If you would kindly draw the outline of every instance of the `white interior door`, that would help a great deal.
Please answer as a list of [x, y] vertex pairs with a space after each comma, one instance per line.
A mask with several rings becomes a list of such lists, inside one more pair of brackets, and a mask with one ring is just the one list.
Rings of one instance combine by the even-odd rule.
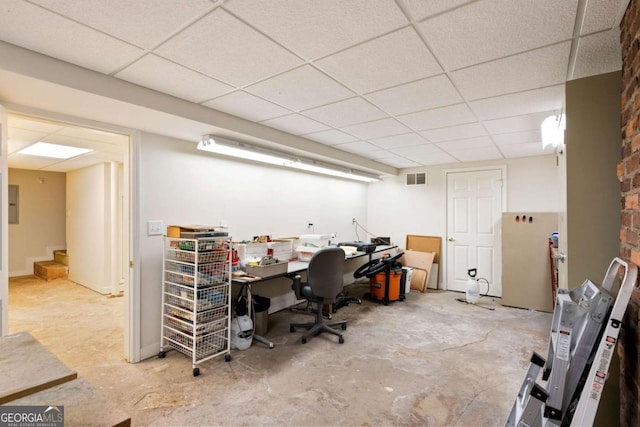
[[[466, 288], [467, 271], [472, 268], [477, 268], [477, 277], [485, 278], [490, 284], [490, 295], [501, 296], [501, 224], [503, 197], [503, 180], [505, 173], [503, 169], [493, 169], [489, 170], [459, 171], [446, 172], [447, 192], [447, 256], [446, 261], [447, 279], [446, 286], [448, 290], [465, 292]], [[481, 285], [480, 291], [485, 293], [485, 288]]]

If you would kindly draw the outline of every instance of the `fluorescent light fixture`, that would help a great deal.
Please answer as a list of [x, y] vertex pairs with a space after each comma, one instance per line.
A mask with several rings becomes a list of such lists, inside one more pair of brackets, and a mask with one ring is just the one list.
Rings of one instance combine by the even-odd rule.
[[271, 164], [273, 165], [282, 166], [328, 175], [366, 182], [371, 182], [380, 180], [380, 178], [357, 171], [346, 169], [342, 169], [336, 166], [324, 164], [316, 161], [298, 158], [293, 156], [244, 143], [229, 140], [212, 135], [204, 135], [197, 145], [197, 149], [224, 155]]
[[559, 114], [557, 115], [553, 115], [548, 117], [542, 122], [541, 127], [542, 145], [543, 149], [550, 145], [554, 148], [556, 148], [564, 142], [564, 133], [566, 125], [565, 120], [565, 114]]
[[74, 157], [93, 151], [90, 149], [54, 144], [40, 141], [18, 151], [17, 153], [22, 154], [43, 157], [62, 159], [68, 159]]

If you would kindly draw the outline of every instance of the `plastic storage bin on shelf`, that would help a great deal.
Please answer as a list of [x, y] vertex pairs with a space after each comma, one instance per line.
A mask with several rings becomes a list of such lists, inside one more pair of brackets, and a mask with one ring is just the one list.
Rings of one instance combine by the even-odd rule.
[[174, 349], [192, 358], [194, 376], [199, 375], [199, 363], [224, 354], [227, 361], [231, 358], [230, 353], [231, 249], [226, 237], [215, 237], [192, 239], [165, 237], [163, 269], [162, 335], [159, 357], [165, 357], [166, 350]]

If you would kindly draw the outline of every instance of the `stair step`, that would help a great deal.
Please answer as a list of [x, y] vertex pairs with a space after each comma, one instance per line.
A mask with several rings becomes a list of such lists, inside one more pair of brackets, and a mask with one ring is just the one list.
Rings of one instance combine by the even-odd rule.
[[54, 254], [54, 261], [55, 261], [66, 266], [68, 266], [68, 258], [67, 251], [65, 250], [56, 250], [52, 253]]
[[68, 274], [68, 267], [65, 265], [55, 261], [51, 260], [52, 261], [40, 261], [34, 262], [34, 275], [40, 278], [48, 281], [53, 279], [62, 278], [67, 278]]

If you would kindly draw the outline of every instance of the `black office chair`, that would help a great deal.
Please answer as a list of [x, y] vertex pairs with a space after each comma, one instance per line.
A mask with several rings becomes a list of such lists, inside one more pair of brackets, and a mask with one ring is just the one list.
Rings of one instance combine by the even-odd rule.
[[307, 277], [307, 282], [302, 283], [299, 275], [294, 277], [293, 289], [299, 299], [306, 299], [315, 305], [315, 323], [290, 323], [290, 332], [295, 332], [296, 328], [303, 328], [308, 330], [300, 337], [303, 344], [307, 342], [307, 338], [323, 332], [327, 332], [338, 336], [340, 345], [344, 343], [344, 339], [341, 333], [333, 327], [340, 326], [343, 331], [348, 327], [346, 321], [333, 322], [325, 323], [323, 319], [323, 305], [335, 303], [343, 287], [343, 272], [345, 256], [344, 250], [338, 247], [328, 247], [320, 250], [314, 254], [309, 262]]

